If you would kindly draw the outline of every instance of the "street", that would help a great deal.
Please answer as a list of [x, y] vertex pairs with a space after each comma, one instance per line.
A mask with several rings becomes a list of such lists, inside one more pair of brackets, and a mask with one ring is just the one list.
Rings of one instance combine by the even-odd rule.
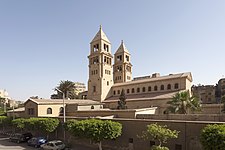
[[[27, 144], [25, 143], [20, 143], [10, 142], [8, 137], [4, 136], [5, 135], [0, 135], [0, 150], [38, 150], [38, 148], [30, 147], [32, 146], [27, 146]], [[76, 145], [75, 147], [70, 150], [97, 150], [97, 148], [93, 148], [81, 145]]]
[[34, 148], [29, 146], [28, 147], [26, 143], [21, 143], [17, 144], [19, 143], [10, 142], [9, 140], [10, 139], [1, 135], [0, 138], [0, 150], [32, 150], [36, 148]]

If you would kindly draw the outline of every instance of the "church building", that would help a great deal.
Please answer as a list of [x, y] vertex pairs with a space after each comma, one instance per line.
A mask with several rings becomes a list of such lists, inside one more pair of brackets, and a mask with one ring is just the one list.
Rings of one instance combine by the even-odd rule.
[[166, 102], [172, 99], [172, 97], [178, 92], [188, 90], [191, 94], [192, 76], [190, 72], [171, 74], [161, 77], [159, 73], [155, 73], [151, 75], [132, 79], [132, 71], [131, 56], [123, 41], [121, 43], [119, 47], [113, 57], [111, 49], [111, 44], [105, 33], [103, 31], [101, 25], [99, 30], [93, 39], [90, 44], [90, 53], [88, 57], [89, 61], [89, 70], [88, 91], [87, 98], [93, 100], [98, 101], [104, 103], [106, 107], [113, 109], [117, 108], [117, 104], [122, 90], [124, 90], [127, 98], [127, 108], [143, 108], [156, 106], [161, 108], [166, 107]]

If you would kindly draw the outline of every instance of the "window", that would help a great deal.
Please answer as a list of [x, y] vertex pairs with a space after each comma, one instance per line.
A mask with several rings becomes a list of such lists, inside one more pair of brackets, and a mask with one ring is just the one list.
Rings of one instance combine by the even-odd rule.
[[117, 94], [120, 94], [120, 90], [119, 91], [118, 89]]
[[93, 86], [93, 92], [96, 92], [96, 86]]
[[159, 89], [164, 90], [164, 85], [161, 85], [161, 88]]
[[91, 109], [94, 109], [94, 106], [92, 104]]
[[126, 61], [129, 61], [129, 56], [126, 55]]
[[34, 108], [28, 108], [28, 115], [34, 115]]
[[127, 80], [131, 80], [131, 77], [129, 76], [127, 76]]
[[132, 93], [136, 92], [135, 91], [133, 87], [132, 89]]
[[52, 114], [52, 108], [48, 108], [47, 110], [47, 114]]
[[109, 52], [109, 46], [105, 44], [104, 45], [104, 50], [108, 52]]
[[130, 92], [128, 88], [127, 91], [128, 95]]
[[154, 86], [154, 91], [157, 91], [158, 89], [158, 87], [156, 86]]
[[65, 112], [63, 110], [63, 107], [60, 107], [59, 112], [61, 113]]
[[107, 87], [109, 85], [109, 81], [107, 81]]
[[151, 86], [149, 86], [148, 89], [148, 91], [151, 91]]
[[114, 89], [113, 94], [116, 95], [116, 91]]
[[137, 88], [137, 93], [139, 93], [140, 92], [140, 88]]
[[171, 84], [168, 84], [167, 86], [167, 90], [170, 90], [171, 88]]
[[95, 44], [97, 45], [94, 45], [94, 50], [93, 48], [94, 52], [97, 52], [99, 49], [99, 44]]
[[175, 89], [178, 89], [179, 87], [178, 83], [177, 82], [174, 86]]
[[145, 87], [143, 87], [142, 90], [142, 92], [145, 92]]
[[117, 61], [122, 61], [122, 55], [118, 55], [120, 56], [117, 56]]

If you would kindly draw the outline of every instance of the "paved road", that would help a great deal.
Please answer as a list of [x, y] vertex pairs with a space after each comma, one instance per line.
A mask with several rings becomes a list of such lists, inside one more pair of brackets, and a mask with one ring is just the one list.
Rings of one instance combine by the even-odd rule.
[[26, 143], [21, 143], [17, 144], [19, 143], [10, 142], [9, 139], [9, 138], [2, 136], [0, 136], [0, 150], [32, 150], [36, 149], [26, 145]]
[[[0, 150], [41, 150], [33, 147], [27, 146], [27, 144], [25, 143], [21, 143], [17, 144], [19, 143], [10, 142], [8, 137], [4, 136], [5, 135], [0, 135]], [[74, 147], [70, 150], [99, 150], [95, 147], [96, 148], [90, 147], [89, 147], [81, 145], [74, 145]]]

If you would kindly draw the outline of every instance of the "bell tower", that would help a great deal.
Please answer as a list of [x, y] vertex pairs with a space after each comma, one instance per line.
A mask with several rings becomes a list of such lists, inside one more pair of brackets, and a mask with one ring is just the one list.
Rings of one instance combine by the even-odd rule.
[[90, 53], [88, 57], [89, 59], [89, 72], [88, 89], [88, 93], [87, 98], [101, 102], [106, 99], [109, 95], [110, 90], [113, 84], [113, 72], [112, 59], [113, 57], [111, 53], [111, 44], [107, 37], [103, 31], [101, 25], [100, 28], [98, 32], [93, 39], [90, 44]]
[[127, 82], [132, 80], [132, 64], [130, 62], [130, 54], [123, 41], [123, 39], [121, 43], [121, 44], [118, 49], [114, 55], [114, 62], [113, 71], [114, 83], [120, 83]]

